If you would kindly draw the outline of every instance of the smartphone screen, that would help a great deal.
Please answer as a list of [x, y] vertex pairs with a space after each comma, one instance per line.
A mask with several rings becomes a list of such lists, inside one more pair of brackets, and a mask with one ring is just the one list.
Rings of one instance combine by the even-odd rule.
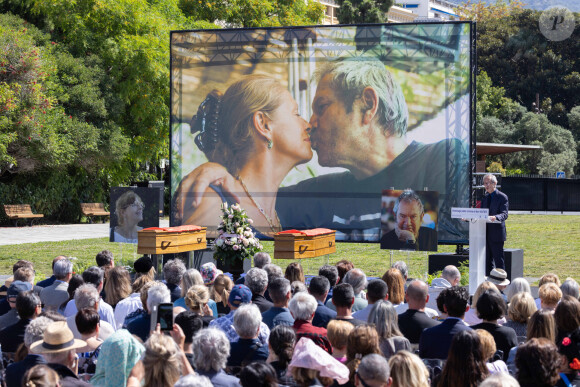
[[163, 303], [158, 305], [157, 310], [157, 323], [159, 323], [162, 331], [169, 331], [173, 330], [173, 303]]

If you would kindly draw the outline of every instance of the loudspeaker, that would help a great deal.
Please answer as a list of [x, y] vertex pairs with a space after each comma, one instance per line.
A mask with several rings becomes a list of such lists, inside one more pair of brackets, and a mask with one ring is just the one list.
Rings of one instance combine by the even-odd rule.
[[[441, 253], [429, 255], [428, 262], [428, 273], [431, 274], [443, 270], [445, 266], [450, 265], [459, 266], [460, 262], [465, 261], [469, 261], [469, 255], [457, 255], [453, 253]], [[513, 278], [523, 277], [523, 249], [504, 249], [504, 255], [507, 277], [511, 282]]]

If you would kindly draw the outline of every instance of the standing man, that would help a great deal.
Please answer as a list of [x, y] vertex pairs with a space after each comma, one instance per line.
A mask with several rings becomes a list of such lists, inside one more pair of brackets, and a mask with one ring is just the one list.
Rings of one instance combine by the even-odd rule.
[[497, 223], [488, 223], [486, 226], [486, 273], [488, 276], [493, 268], [505, 269], [504, 254], [503, 248], [506, 237], [506, 232], [505, 221], [508, 217], [508, 196], [496, 189], [497, 179], [493, 174], [486, 174], [483, 179], [483, 183], [487, 194], [482, 200], [481, 204], [481, 208], [489, 208], [489, 221]]

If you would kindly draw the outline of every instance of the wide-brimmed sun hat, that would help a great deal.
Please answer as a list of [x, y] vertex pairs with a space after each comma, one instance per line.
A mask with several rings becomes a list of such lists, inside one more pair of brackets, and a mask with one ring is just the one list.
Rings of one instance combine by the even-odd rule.
[[73, 333], [70, 329], [65, 321], [58, 321], [50, 324], [45, 330], [44, 335], [44, 339], [31, 344], [30, 351], [35, 354], [56, 353], [67, 351], [73, 349], [85, 347], [87, 345], [85, 341], [81, 340], [75, 339]]

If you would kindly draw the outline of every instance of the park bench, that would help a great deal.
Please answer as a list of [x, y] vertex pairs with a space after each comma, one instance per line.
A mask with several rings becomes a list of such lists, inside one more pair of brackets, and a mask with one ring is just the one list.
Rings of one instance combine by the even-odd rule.
[[80, 203], [81, 211], [83, 215], [87, 216], [89, 223], [92, 223], [92, 218], [95, 216], [110, 216], [110, 212], [106, 211], [103, 203]]
[[42, 218], [45, 216], [42, 214], [35, 214], [33, 213], [30, 205], [26, 204], [19, 204], [15, 205], [3, 205], [6, 215], [9, 219], [13, 220], [15, 226], [17, 226], [19, 219], [30, 219], [30, 226], [32, 226], [34, 219], [38, 218]]

